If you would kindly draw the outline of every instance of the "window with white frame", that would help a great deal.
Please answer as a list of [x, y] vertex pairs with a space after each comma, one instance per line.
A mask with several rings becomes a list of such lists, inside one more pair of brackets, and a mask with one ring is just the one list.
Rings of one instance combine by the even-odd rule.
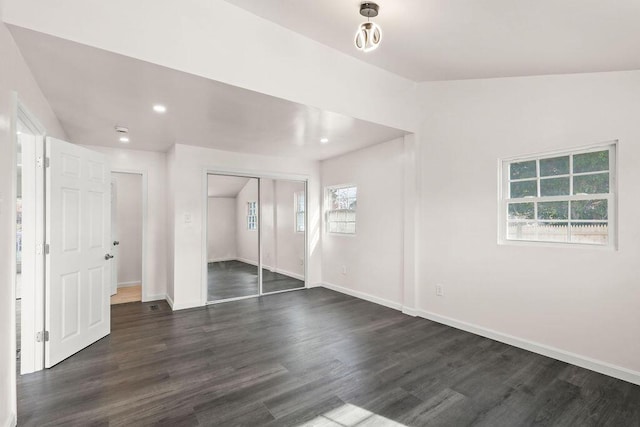
[[502, 161], [502, 211], [504, 240], [519, 241], [551, 242], [608, 246], [614, 244], [616, 183], [615, 178], [615, 157], [616, 143], [589, 148]]
[[295, 211], [295, 232], [305, 232], [305, 193], [303, 189], [303, 191], [299, 191], [295, 193], [294, 199]]
[[335, 187], [328, 187], [326, 190], [326, 204], [327, 208], [326, 215], [326, 230], [331, 233], [348, 234], [355, 234], [356, 230], [357, 186], [337, 186]]
[[247, 203], [247, 229], [250, 230], [257, 230], [257, 202], [253, 201], [251, 201]]

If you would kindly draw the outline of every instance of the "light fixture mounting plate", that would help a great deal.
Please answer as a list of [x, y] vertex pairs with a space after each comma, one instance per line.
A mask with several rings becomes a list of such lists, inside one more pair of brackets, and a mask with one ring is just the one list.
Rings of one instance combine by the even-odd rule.
[[363, 2], [360, 6], [360, 14], [365, 17], [370, 18], [376, 17], [378, 15], [379, 7], [376, 3], [370, 2]]

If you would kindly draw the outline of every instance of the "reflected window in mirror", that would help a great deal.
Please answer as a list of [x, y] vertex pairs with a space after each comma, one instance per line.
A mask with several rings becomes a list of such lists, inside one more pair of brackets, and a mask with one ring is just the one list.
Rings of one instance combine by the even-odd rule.
[[295, 214], [295, 232], [305, 232], [305, 191], [300, 191], [295, 193], [295, 202], [294, 204], [296, 209]]

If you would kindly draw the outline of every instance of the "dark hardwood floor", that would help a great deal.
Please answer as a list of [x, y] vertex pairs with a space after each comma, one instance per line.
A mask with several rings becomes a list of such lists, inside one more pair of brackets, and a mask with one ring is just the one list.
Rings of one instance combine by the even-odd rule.
[[261, 426], [298, 426], [303, 424], [329, 426], [530, 426], [640, 426], [640, 387], [497, 342], [321, 288], [315, 288], [172, 313], [165, 302], [112, 305], [112, 334], [49, 370], [18, 378], [18, 420], [20, 426], [72, 425]]
[[[258, 295], [259, 291], [258, 278], [258, 267], [235, 260], [233, 261], [213, 262], [208, 264], [208, 301], [217, 301], [232, 298], [244, 297], [254, 295]], [[304, 282], [297, 279], [267, 270], [263, 268], [263, 292], [265, 293], [300, 288], [304, 287]]]

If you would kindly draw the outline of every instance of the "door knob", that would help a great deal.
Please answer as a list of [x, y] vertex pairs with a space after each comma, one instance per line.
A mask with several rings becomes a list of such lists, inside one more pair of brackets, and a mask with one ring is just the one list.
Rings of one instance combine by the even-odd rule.
[[121, 243], [118, 241], [114, 241], [113, 244], [113, 246], [117, 246]]
[[114, 256], [110, 254], [106, 254], [104, 258], [106, 259], [104, 260], [109, 260], [113, 258], [114, 258]]

